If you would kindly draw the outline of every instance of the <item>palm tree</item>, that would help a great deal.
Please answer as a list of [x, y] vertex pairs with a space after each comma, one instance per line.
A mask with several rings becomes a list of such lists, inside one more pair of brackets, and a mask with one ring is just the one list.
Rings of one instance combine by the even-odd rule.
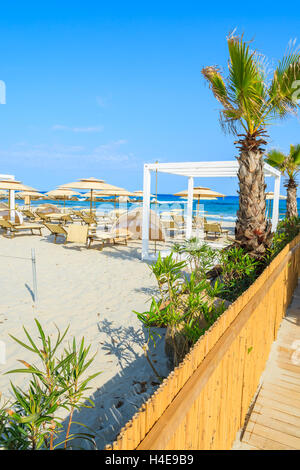
[[297, 113], [299, 103], [296, 99], [295, 86], [300, 78], [300, 54], [293, 43], [270, 77], [265, 73], [264, 58], [255, 51], [251, 51], [249, 45], [240, 37], [230, 35], [227, 39], [229, 53], [228, 76], [225, 80], [218, 66], [210, 66], [202, 69], [202, 73], [207, 81], [215, 97], [222, 106], [220, 113], [220, 120], [223, 128], [237, 135], [238, 139], [235, 143], [239, 150], [239, 169], [238, 173], [239, 185], [239, 209], [237, 214], [236, 233], [236, 239], [243, 248], [255, 255], [262, 256], [272, 241], [271, 226], [267, 221], [265, 214], [266, 203], [265, 198], [265, 185], [263, 169], [263, 154], [267, 136], [266, 128], [274, 118], [283, 118], [293, 113]]
[[296, 177], [300, 169], [300, 144], [295, 146], [291, 145], [289, 155], [286, 155], [280, 151], [275, 149], [271, 150], [267, 155], [266, 162], [274, 167], [278, 168], [281, 172], [283, 174], [287, 175], [287, 180], [285, 184], [287, 191], [287, 195], [286, 218], [290, 219], [294, 217], [298, 217], [297, 202], [297, 186]]

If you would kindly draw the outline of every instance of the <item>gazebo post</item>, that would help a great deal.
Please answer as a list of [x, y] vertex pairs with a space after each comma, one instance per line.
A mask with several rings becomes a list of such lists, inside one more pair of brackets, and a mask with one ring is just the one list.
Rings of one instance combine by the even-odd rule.
[[93, 189], [91, 189], [90, 194], [91, 198], [90, 203], [90, 215], [92, 215], [92, 211], [93, 197]]
[[143, 209], [142, 232], [142, 259], [147, 258], [149, 255], [148, 246], [149, 248], [149, 224], [150, 204], [150, 200], [151, 178], [151, 172], [146, 163], [144, 166], [143, 196]]
[[275, 176], [274, 187], [274, 197], [273, 202], [272, 221], [272, 232], [275, 232], [277, 228], [279, 217], [279, 205], [280, 185], [280, 181], [281, 177], [280, 174]]
[[187, 212], [186, 233], [186, 239], [190, 239], [192, 234], [192, 224], [193, 204], [193, 199], [194, 183], [194, 179], [191, 175], [188, 179], [188, 195]]

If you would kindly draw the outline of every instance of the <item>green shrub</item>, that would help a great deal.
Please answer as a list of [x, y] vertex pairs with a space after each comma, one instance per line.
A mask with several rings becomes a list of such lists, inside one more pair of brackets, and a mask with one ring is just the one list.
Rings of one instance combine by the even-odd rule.
[[239, 247], [231, 247], [220, 252], [220, 256], [219, 260], [221, 268], [220, 293], [220, 297], [232, 302], [238, 297], [255, 281], [262, 269], [262, 265], [260, 261], [252, 257], [241, 248]]
[[[50, 336], [46, 336], [42, 327], [37, 319], [35, 321], [39, 334], [39, 343], [35, 342], [23, 326], [24, 331], [28, 340], [28, 344], [12, 336], [11, 337], [20, 345], [33, 353], [40, 360], [40, 366], [20, 360], [25, 368], [13, 370], [7, 373], [21, 373], [30, 375], [29, 385], [26, 391], [11, 384], [14, 401], [3, 403], [0, 409], [0, 447], [7, 449], [48, 449], [52, 450], [58, 447], [68, 448], [68, 443], [75, 438], [87, 439], [93, 443], [93, 433], [70, 433], [74, 410], [84, 407], [92, 407], [93, 403], [85, 394], [88, 389], [89, 382], [101, 372], [84, 378], [83, 375], [95, 357], [88, 358], [90, 346], [86, 347], [83, 338], [77, 347], [75, 339], [58, 355], [58, 350], [66, 336], [68, 327], [62, 335], [57, 327], [57, 338], [52, 344]], [[67, 410], [69, 414], [67, 429], [65, 434], [61, 419], [58, 415], [60, 410]]]

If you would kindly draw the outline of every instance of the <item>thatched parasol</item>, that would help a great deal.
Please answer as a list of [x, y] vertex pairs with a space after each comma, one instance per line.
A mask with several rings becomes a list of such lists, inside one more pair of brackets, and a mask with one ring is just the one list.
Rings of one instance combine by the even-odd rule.
[[75, 198], [77, 197], [75, 196], [81, 196], [81, 193], [79, 193], [70, 189], [57, 188], [46, 193], [47, 197], [51, 199], [63, 200], [64, 202], [64, 208], [66, 200], [79, 200]]
[[[199, 210], [199, 204], [201, 199], [206, 199], [210, 200], [211, 199], [215, 199], [221, 197], [225, 198], [225, 195], [205, 187], [194, 187], [193, 190], [193, 199], [197, 200], [197, 213]], [[188, 196], [188, 190], [184, 190], [174, 194], [175, 196], [179, 196], [185, 198], [189, 197]]]
[[11, 211], [10, 202], [10, 195], [11, 191], [30, 191], [37, 192], [34, 188], [27, 186], [23, 184], [19, 181], [13, 180], [0, 180], [0, 190], [8, 190], [9, 193], [8, 198], [9, 207], [9, 211]]
[[93, 194], [94, 191], [98, 191], [112, 189], [112, 190], [119, 189], [121, 188], [117, 188], [117, 187], [104, 182], [104, 180], [97, 179], [97, 178], [92, 177], [90, 178], [80, 179], [79, 181], [68, 183], [60, 186], [59, 188], [68, 189], [72, 188], [75, 189], [90, 190], [90, 212], [92, 212], [92, 208]]

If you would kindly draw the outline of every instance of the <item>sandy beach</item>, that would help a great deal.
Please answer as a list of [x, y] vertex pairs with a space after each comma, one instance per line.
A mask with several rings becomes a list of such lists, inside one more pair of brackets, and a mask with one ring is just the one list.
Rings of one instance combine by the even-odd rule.
[[[37, 337], [33, 318], [37, 318], [48, 333], [55, 337], [55, 324], [62, 330], [70, 325], [68, 338], [75, 336], [78, 341], [83, 335], [86, 341], [92, 345], [91, 354], [97, 354], [88, 373], [102, 372], [91, 384], [90, 396], [95, 402], [95, 408], [84, 411], [74, 419], [83, 422], [95, 431], [97, 447], [101, 448], [115, 438], [120, 429], [132, 416], [157, 386], [157, 380], [143, 354], [142, 346], [145, 342], [145, 333], [133, 310], [145, 311], [150, 294], [155, 293], [155, 279], [151, 277], [148, 265], [140, 261], [139, 249], [136, 244], [125, 246], [107, 246], [103, 251], [70, 245], [55, 244], [47, 237], [18, 235], [13, 240], [0, 236], [0, 258], [2, 266], [0, 320], [0, 340], [6, 343], [6, 364], [0, 364], [0, 390], [5, 397], [9, 397], [9, 379], [21, 387], [27, 378], [20, 374], [2, 375], [7, 371], [19, 367], [18, 358], [31, 362], [32, 354], [21, 347], [10, 338], [9, 333], [25, 341], [25, 335], [22, 329], [23, 324], [36, 339]], [[162, 338], [153, 352], [153, 358], [161, 375], [168, 375]], [[33, 282], [32, 283], [31, 248], [35, 248], [37, 263], [38, 303], [35, 307], [32, 296]]]
[[[91, 345], [91, 354], [96, 354], [95, 359], [89, 370], [89, 375], [101, 371], [101, 374], [91, 382], [90, 397], [95, 401], [95, 408], [82, 411], [74, 419], [89, 426], [95, 432], [97, 448], [102, 448], [114, 439], [124, 424], [128, 421], [159, 385], [158, 380], [146, 360], [142, 348], [145, 343], [147, 335], [133, 311], [145, 311], [151, 295], [156, 294], [156, 282], [147, 264], [140, 259], [140, 241], [132, 241], [127, 245], [106, 246], [102, 251], [98, 251], [96, 243], [94, 250], [75, 244], [54, 243], [48, 232], [45, 228], [42, 236], [18, 235], [12, 239], [0, 236], [0, 260], [2, 266], [0, 320], [0, 340], [6, 344], [6, 364], [0, 364], [0, 390], [5, 398], [10, 398], [10, 380], [17, 385], [23, 387], [27, 378], [24, 374], [3, 375], [8, 371], [19, 367], [18, 358], [31, 363], [32, 354], [17, 344], [8, 334], [25, 341], [23, 326], [37, 339], [37, 333], [33, 318], [38, 319], [46, 331], [54, 338], [56, 332], [55, 323], [62, 332], [69, 325], [68, 340], [74, 337], [79, 341], [83, 335], [86, 343]], [[153, 363], [161, 376], [167, 376], [169, 371], [164, 350], [164, 330], [162, 329], [155, 348], [151, 348]], [[36, 252], [38, 301], [34, 304], [31, 253], [32, 247]], [[223, 227], [232, 230], [233, 223], [229, 222]]]

